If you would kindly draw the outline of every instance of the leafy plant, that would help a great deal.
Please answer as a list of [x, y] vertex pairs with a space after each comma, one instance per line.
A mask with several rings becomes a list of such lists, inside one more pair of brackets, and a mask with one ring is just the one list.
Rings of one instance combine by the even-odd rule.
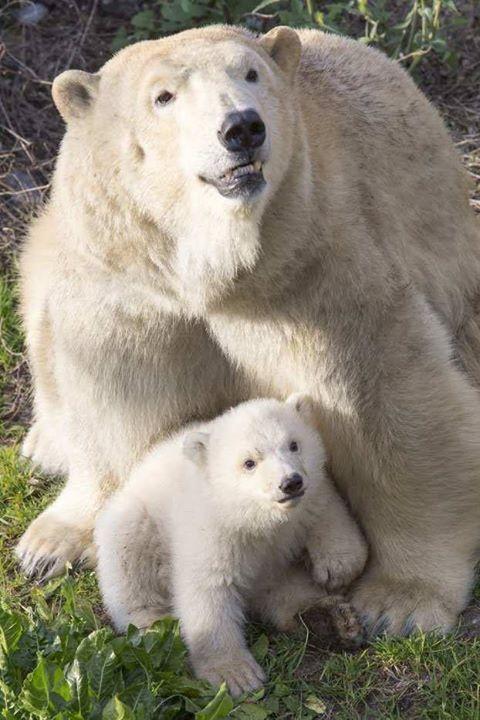
[[152, 0], [144, 3], [144, 9], [132, 16], [130, 28], [121, 28], [115, 39], [114, 45], [116, 49], [133, 41], [151, 38], [176, 32], [188, 28], [214, 23], [227, 23], [242, 24], [254, 30], [264, 30], [276, 24], [317, 28], [334, 33], [352, 35], [363, 42], [377, 46], [412, 69], [428, 54], [433, 51], [444, 61], [453, 64], [456, 58], [446, 41], [446, 30], [451, 27], [465, 24], [467, 19], [458, 12], [454, 0], [345, 0], [326, 2], [320, 0], [255, 0]]
[[[158, 622], [144, 635], [132, 626], [123, 637], [116, 637], [110, 628], [100, 627], [90, 605], [76, 597], [72, 580], [68, 577], [52, 583], [47, 594], [37, 588], [34, 594], [34, 605], [23, 613], [0, 606], [0, 716], [13, 720], [53, 719], [58, 720], [146, 720], [159, 717], [166, 720], [194, 717], [200, 720], [219, 720], [227, 716], [235, 705], [223, 686], [217, 693], [205, 683], [191, 678], [186, 663], [186, 650], [179, 634], [178, 623], [170, 617]], [[237, 717], [264, 719], [268, 713], [254, 703], [240, 703], [236, 709]], [[49, 600], [53, 592], [59, 596], [54, 611]]]

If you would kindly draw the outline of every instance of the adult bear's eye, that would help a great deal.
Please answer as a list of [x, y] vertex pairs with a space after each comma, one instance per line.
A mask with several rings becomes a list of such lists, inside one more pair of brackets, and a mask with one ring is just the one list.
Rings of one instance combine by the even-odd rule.
[[156, 104], [162, 106], [166, 105], [174, 99], [174, 94], [168, 91], [162, 91], [157, 97], [155, 101]]
[[252, 459], [247, 459], [244, 463], [244, 468], [248, 469], [246, 470], [251, 470], [255, 468], [256, 466], [256, 462]]
[[258, 74], [256, 70], [252, 69], [250, 69], [246, 75], [245, 79], [249, 82], [257, 82], [258, 78]]
[[297, 452], [298, 450], [298, 444], [296, 441], [292, 441], [290, 444], [289, 448], [291, 452]]

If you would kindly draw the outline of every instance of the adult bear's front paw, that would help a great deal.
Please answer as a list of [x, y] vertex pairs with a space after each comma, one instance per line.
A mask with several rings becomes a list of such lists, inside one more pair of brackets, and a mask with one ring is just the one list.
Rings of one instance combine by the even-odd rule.
[[210, 657], [206, 656], [199, 658], [192, 657], [192, 665], [197, 677], [206, 680], [213, 686], [218, 686], [225, 682], [231, 694], [235, 697], [262, 687], [265, 679], [265, 675], [262, 669], [247, 649], [227, 654], [224, 657]]
[[67, 563], [75, 564], [80, 563], [85, 566], [91, 567], [95, 565], [95, 552], [92, 540], [92, 528], [63, 521], [53, 510], [48, 509], [32, 522], [20, 540], [15, 550], [23, 572], [29, 577], [44, 581], [62, 573]]
[[402, 582], [398, 580], [379, 579], [366, 576], [359, 581], [353, 592], [351, 600], [364, 625], [367, 632], [370, 637], [382, 634], [395, 635], [409, 635], [418, 630], [426, 632], [433, 631], [444, 633], [452, 629], [457, 619], [457, 613], [439, 596], [419, 581], [408, 581]]
[[34, 465], [39, 467], [45, 472], [51, 474], [62, 474], [66, 472], [67, 466], [66, 459], [59, 449], [58, 444], [55, 444], [37, 420], [30, 428], [22, 444], [22, 455], [30, 460]]

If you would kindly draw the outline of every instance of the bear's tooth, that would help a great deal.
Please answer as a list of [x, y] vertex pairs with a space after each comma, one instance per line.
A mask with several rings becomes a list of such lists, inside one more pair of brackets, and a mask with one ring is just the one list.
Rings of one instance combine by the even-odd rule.
[[255, 171], [258, 172], [261, 170], [262, 165], [260, 160], [258, 160], [254, 162], [253, 166]]

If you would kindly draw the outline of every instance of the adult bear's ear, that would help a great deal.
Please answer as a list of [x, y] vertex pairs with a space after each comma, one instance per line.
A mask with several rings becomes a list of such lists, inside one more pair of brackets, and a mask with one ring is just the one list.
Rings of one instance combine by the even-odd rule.
[[183, 451], [186, 457], [187, 457], [198, 465], [202, 465], [205, 461], [208, 441], [208, 434], [201, 432], [189, 432], [183, 440]]
[[260, 44], [284, 72], [292, 79], [296, 71], [300, 60], [301, 52], [301, 42], [299, 37], [295, 30], [285, 26], [277, 26], [260, 38]]
[[56, 77], [53, 83], [52, 90], [53, 99], [58, 110], [65, 121], [68, 122], [73, 119], [78, 119], [84, 117], [92, 107], [98, 93], [98, 89], [100, 78], [100, 74], [91, 74], [83, 71], [75, 70], [68, 70]]
[[303, 393], [294, 393], [286, 399], [287, 404], [292, 405], [307, 423], [313, 423], [315, 415], [314, 410], [314, 401], [310, 395]]

